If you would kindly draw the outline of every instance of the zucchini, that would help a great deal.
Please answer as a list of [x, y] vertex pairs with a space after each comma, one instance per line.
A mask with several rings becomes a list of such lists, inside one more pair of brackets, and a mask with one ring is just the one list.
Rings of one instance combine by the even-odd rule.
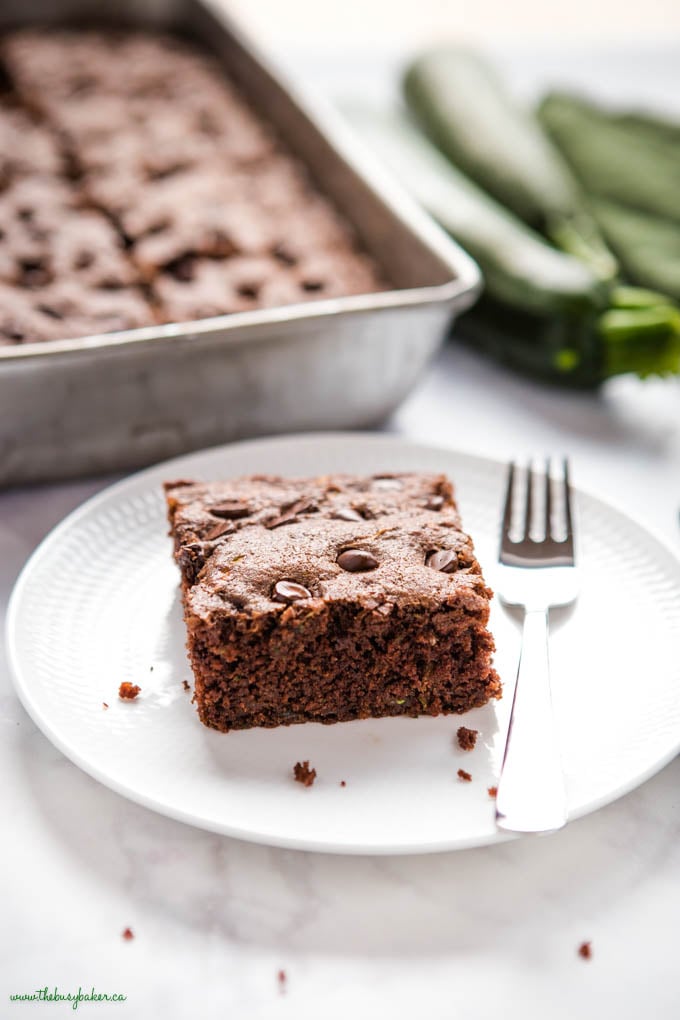
[[479, 303], [460, 320], [460, 326], [455, 335], [464, 343], [521, 373], [544, 381], [581, 388], [591, 388], [604, 380], [603, 345], [593, 341], [594, 323], [590, 320], [571, 317], [547, 317], [505, 306], [484, 295]]
[[616, 252], [625, 274], [633, 283], [663, 291], [676, 300], [680, 300], [680, 223], [628, 208], [604, 199], [594, 199], [591, 203], [592, 209], [612, 249]]
[[590, 332], [593, 324], [571, 319], [551, 319], [515, 311], [484, 298], [472, 311], [463, 317], [458, 335], [464, 342], [525, 375], [574, 387], [591, 388], [599, 382], [617, 375], [633, 373], [643, 378], [652, 375], [677, 374], [680, 369], [680, 337], [673, 330], [673, 318], [677, 323], [678, 311], [673, 308], [646, 309], [643, 314], [646, 321], [643, 339], [640, 316], [636, 315], [632, 324], [630, 313], [623, 309], [610, 309], [597, 320], [594, 328], [600, 335], [600, 344], [593, 344]]
[[561, 151], [587, 194], [608, 200], [658, 217], [680, 222], [680, 141], [674, 137], [679, 131], [657, 119], [631, 115], [612, 114], [581, 98], [553, 92], [544, 98], [537, 111], [540, 121]]
[[559, 247], [586, 261], [602, 279], [611, 280], [617, 275], [617, 264], [584, 204], [579, 187], [564, 159], [541, 128], [531, 111], [512, 99], [505, 84], [486, 61], [475, 52], [462, 47], [450, 46], [422, 54], [408, 69], [404, 79], [404, 92], [411, 111], [438, 148], [462, 171], [532, 228], [548, 237]]
[[678, 311], [657, 293], [607, 285], [582, 261], [558, 251], [459, 172], [400, 114], [381, 114], [362, 107], [343, 110], [352, 124], [424, 208], [477, 260], [484, 274], [485, 290], [482, 302], [462, 319], [460, 332], [477, 346], [519, 370], [549, 380], [583, 386], [595, 386], [610, 375], [625, 372], [672, 372], [680, 367], [678, 352]]
[[544, 315], [588, 314], [607, 307], [608, 288], [586, 265], [576, 258], [557, 251], [542, 238], [486, 194], [453, 166], [399, 114], [377, 114], [363, 107], [344, 110], [353, 125], [417, 200], [475, 259], [483, 269], [486, 291], [492, 298], [511, 307]]

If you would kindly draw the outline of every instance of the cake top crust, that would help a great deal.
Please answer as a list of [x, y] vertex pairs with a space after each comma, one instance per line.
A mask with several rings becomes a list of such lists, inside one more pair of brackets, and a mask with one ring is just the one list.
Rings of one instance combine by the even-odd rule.
[[386, 473], [367, 476], [331, 475], [304, 480], [261, 475], [221, 482], [170, 482], [165, 487], [178, 562], [182, 570], [187, 609], [207, 622], [224, 615], [252, 616], [320, 611], [329, 602], [349, 602], [388, 616], [394, 606], [419, 605], [429, 611], [453, 602], [462, 612], [486, 621], [491, 593], [484, 583], [471, 540], [463, 530], [450, 481], [442, 474]]

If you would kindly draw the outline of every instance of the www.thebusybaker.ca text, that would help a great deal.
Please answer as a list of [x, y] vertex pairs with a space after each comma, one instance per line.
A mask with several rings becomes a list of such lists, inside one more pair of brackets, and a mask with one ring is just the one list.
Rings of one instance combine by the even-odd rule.
[[70, 1002], [72, 1010], [76, 1010], [81, 1002], [122, 1002], [127, 1000], [127, 996], [121, 993], [99, 993], [93, 986], [90, 992], [83, 992], [82, 987], [79, 986], [77, 993], [60, 993], [56, 985], [52, 991], [46, 986], [29, 993], [9, 994], [10, 1001]]

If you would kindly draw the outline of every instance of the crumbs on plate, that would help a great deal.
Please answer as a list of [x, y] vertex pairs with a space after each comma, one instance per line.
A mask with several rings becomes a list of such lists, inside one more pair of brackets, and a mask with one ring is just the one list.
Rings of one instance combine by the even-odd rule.
[[298, 762], [293, 766], [294, 780], [309, 788], [313, 784], [317, 774], [315, 769], [310, 767], [309, 760], [301, 762], [303, 763]]
[[461, 750], [469, 751], [474, 749], [478, 735], [478, 730], [460, 726], [457, 731], [457, 743]]
[[122, 700], [135, 700], [141, 691], [141, 687], [126, 681], [121, 683], [119, 690], [119, 698]]

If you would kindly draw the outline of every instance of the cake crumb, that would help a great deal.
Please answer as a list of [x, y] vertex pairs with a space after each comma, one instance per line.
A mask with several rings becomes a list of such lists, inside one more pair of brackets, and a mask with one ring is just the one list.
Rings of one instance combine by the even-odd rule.
[[122, 933], [122, 938], [127, 941], [134, 939], [134, 934], [131, 928], [126, 927]]
[[490, 798], [495, 799], [497, 795], [497, 787], [495, 786], [490, 786], [487, 790], [488, 794]]
[[592, 956], [591, 941], [585, 941], [579, 946], [578, 951], [578, 955], [582, 958], [586, 960], [590, 960]]
[[347, 781], [343, 780], [339, 782], [341, 787], [346, 787], [346, 782]]
[[468, 728], [464, 726], [460, 726], [457, 731], [457, 742], [460, 749], [466, 751], [470, 751], [475, 747], [478, 734], [478, 730]]
[[104, 702], [102, 702], [102, 706], [103, 710], [107, 710], [109, 707], [108, 703]]
[[281, 969], [277, 973], [277, 978], [279, 990], [281, 994], [285, 994], [286, 988], [287, 976], [285, 970]]
[[293, 769], [295, 781], [299, 782], [308, 788], [313, 784], [317, 774], [314, 768], [310, 768], [310, 764], [308, 760], [301, 762], [297, 762]]
[[189, 691], [190, 689], [190, 685], [186, 679], [182, 681], [184, 690]]
[[119, 698], [123, 700], [132, 700], [136, 699], [142, 689], [137, 685], [126, 681], [121, 683], [119, 690]]
[[469, 782], [473, 779], [470, 773], [462, 769], [458, 769], [457, 774], [458, 778], [462, 781]]

